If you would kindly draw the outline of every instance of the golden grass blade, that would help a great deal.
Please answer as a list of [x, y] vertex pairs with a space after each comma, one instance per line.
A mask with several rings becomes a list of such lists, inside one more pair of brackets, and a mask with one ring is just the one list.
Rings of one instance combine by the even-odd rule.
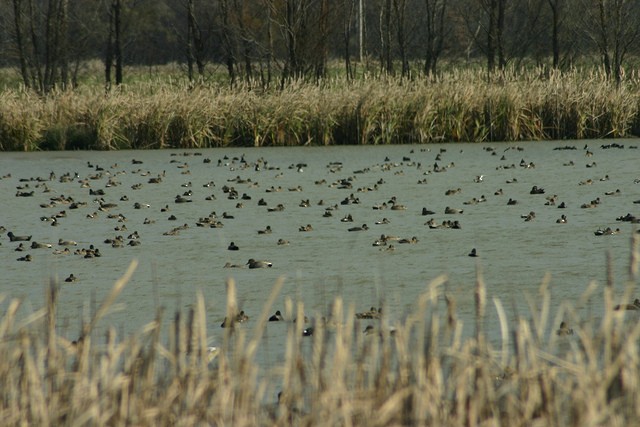
[[94, 315], [90, 322], [83, 330], [82, 336], [84, 337], [88, 336], [95, 327], [97, 323], [108, 311], [112, 304], [113, 304], [124, 287], [128, 282], [137, 268], [138, 261], [133, 259], [123, 276], [116, 281], [110, 292], [104, 300]]

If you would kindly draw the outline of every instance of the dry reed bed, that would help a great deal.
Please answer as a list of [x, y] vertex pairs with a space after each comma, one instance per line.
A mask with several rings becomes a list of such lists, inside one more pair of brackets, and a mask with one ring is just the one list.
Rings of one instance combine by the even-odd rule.
[[623, 137], [640, 135], [640, 95], [636, 79], [627, 79], [618, 88], [597, 73], [577, 72], [552, 74], [544, 78], [530, 72], [509, 73], [489, 83], [483, 73], [469, 71], [453, 71], [433, 80], [365, 79], [349, 82], [339, 79], [329, 80], [316, 84], [293, 82], [281, 90], [202, 85], [191, 88], [170, 81], [126, 85], [106, 95], [100, 87], [83, 87], [41, 98], [30, 92], [6, 90], [0, 105], [0, 149], [29, 151], [43, 149], [195, 148], [234, 146], [421, 143], [447, 141], [499, 141]]
[[[475, 332], [467, 339], [462, 339], [463, 323], [457, 318], [454, 303], [442, 294], [445, 276], [434, 279], [418, 299], [414, 310], [393, 326], [395, 333], [391, 334], [387, 318], [378, 323], [380, 334], [364, 335], [356, 322], [353, 308], [345, 308], [338, 297], [326, 319], [315, 323], [313, 336], [303, 337], [303, 322], [289, 323], [284, 360], [278, 362], [275, 377], [261, 372], [255, 358], [273, 304], [283, 284], [278, 280], [254, 326], [227, 328], [215, 359], [209, 348], [204, 298], [200, 294], [186, 317], [177, 312], [168, 334], [161, 334], [162, 312], [136, 335], [119, 338], [112, 327], [105, 336], [96, 337], [95, 327], [110, 309], [136, 267], [135, 260], [91, 318], [87, 319], [76, 344], [59, 335], [56, 325], [56, 283], [50, 285], [46, 307], [25, 319], [18, 319], [19, 300], [5, 301], [6, 310], [0, 321], [0, 411], [4, 425], [271, 425], [511, 425], [572, 426], [637, 424], [640, 408], [640, 325], [634, 311], [616, 311], [612, 276], [603, 288], [604, 308], [602, 319], [580, 319], [572, 305], [563, 304], [554, 316], [546, 278], [538, 294], [530, 300], [531, 312], [510, 324], [499, 299], [488, 300], [480, 268], [475, 285]], [[482, 326], [486, 311], [494, 308], [500, 317], [502, 345], [493, 349]], [[629, 276], [621, 300], [628, 301], [633, 295], [638, 269], [638, 233], [633, 234]], [[237, 313], [234, 282], [228, 281], [227, 317]], [[304, 306], [286, 299], [286, 316], [302, 318]], [[574, 326], [574, 336], [558, 336], [554, 330], [563, 318]], [[597, 287], [591, 284], [577, 305], [592, 297]]]

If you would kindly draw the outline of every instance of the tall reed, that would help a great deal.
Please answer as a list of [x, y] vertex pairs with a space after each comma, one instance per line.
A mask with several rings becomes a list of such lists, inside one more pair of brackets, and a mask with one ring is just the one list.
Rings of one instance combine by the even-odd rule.
[[[588, 286], [577, 308], [597, 292], [604, 294], [602, 318], [581, 318], [576, 307], [566, 301], [552, 314], [548, 276], [543, 279], [538, 295], [530, 298], [530, 312], [509, 321], [499, 299], [488, 300], [479, 264], [476, 283], [475, 333], [465, 335], [451, 298], [444, 294], [446, 275], [427, 284], [414, 309], [400, 320], [389, 319], [383, 310], [382, 320], [372, 321], [376, 332], [366, 336], [356, 318], [354, 307], [345, 307], [341, 298], [335, 298], [330, 312], [317, 315], [312, 336], [303, 336], [304, 322], [289, 322], [283, 360], [276, 362], [276, 376], [262, 372], [256, 356], [268, 324], [267, 317], [283, 283], [278, 281], [252, 326], [231, 323], [217, 349], [210, 346], [205, 301], [200, 293], [188, 313], [177, 312], [168, 331], [161, 332], [163, 311], [133, 336], [121, 337], [109, 326], [102, 338], [95, 327], [104, 320], [136, 266], [135, 261], [78, 333], [76, 341], [67, 340], [57, 326], [57, 282], [49, 285], [45, 307], [25, 318], [18, 316], [21, 300], [4, 301], [5, 311], [0, 320], [0, 407], [4, 425], [69, 425], [92, 424], [125, 425], [388, 425], [634, 425], [640, 413], [640, 328], [636, 311], [615, 310], [614, 277], [598, 292], [595, 283]], [[623, 301], [632, 297], [638, 277], [639, 234], [632, 234], [629, 276], [624, 282]], [[498, 314], [502, 343], [494, 348], [483, 325], [486, 311], [495, 309]], [[233, 280], [227, 282], [227, 318], [232, 320], [238, 311]], [[304, 304], [286, 300], [285, 317], [302, 319]], [[572, 325], [571, 336], [567, 328], [555, 332], [562, 320]]]
[[211, 83], [192, 86], [169, 79], [132, 83], [106, 93], [101, 86], [84, 86], [73, 91], [57, 92], [41, 98], [28, 91], [4, 90], [0, 106], [0, 150], [159, 148], [192, 148], [236, 146], [425, 143], [432, 142], [502, 141], [626, 137], [640, 134], [640, 98], [637, 81], [630, 77], [617, 87], [599, 73], [586, 71], [554, 72], [547, 75], [523, 70], [510, 70], [490, 81], [479, 71], [452, 70], [432, 79], [366, 78], [350, 81], [335, 77], [315, 84], [295, 80], [283, 88], [260, 89], [257, 85], [246, 84], [233, 87]]

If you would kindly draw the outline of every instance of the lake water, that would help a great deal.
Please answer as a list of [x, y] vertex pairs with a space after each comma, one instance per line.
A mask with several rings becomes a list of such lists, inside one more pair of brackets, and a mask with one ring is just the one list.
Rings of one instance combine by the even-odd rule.
[[[24, 314], [42, 307], [45, 286], [53, 276], [61, 282], [59, 331], [70, 339], [77, 337], [83, 315], [85, 319], [135, 258], [140, 265], [118, 300], [120, 309], [101, 323], [100, 332], [111, 322], [122, 333], [134, 332], [153, 319], [158, 306], [183, 310], [194, 302], [198, 290], [205, 296], [211, 344], [220, 343], [226, 307], [226, 280], [232, 276], [236, 282], [239, 307], [250, 316], [247, 327], [257, 318], [277, 278], [283, 276], [286, 281], [273, 309], [284, 310], [285, 298], [303, 302], [308, 317], [326, 316], [334, 298], [340, 296], [358, 312], [384, 305], [390, 324], [401, 321], [433, 279], [444, 273], [449, 277], [443, 291], [454, 300], [467, 335], [473, 333], [474, 287], [478, 265], [482, 270], [488, 293], [487, 330], [493, 341], [500, 337], [492, 297], [500, 298], [511, 320], [530, 313], [529, 306], [548, 272], [553, 314], [564, 301], [574, 305], [592, 280], [600, 286], [588, 303], [576, 308], [582, 317], [597, 316], [602, 308], [602, 287], [606, 278], [606, 253], [612, 254], [616, 293], [621, 296], [627, 276], [632, 223], [616, 221], [616, 217], [638, 213], [640, 193], [637, 140], [616, 141], [624, 148], [602, 148], [610, 140], [505, 144], [453, 144], [413, 146], [258, 148], [157, 151], [0, 153], [1, 225], [18, 235], [32, 235], [32, 242], [51, 243], [53, 247], [15, 252], [18, 242], [11, 242], [4, 232], [0, 252], [4, 272], [0, 280], [2, 294], [25, 299]], [[56, 254], [59, 239], [78, 241], [71, 251], [95, 245], [103, 256], [88, 259], [76, 254]], [[373, 244], [382, 234], [419, 240], [414, 245], [391, 241], [394, 251]], [[273, 262], [272, 269], [224, 268], [226, 262], [243, 265], [251, 258]], [[286, 335], [286, 327], [271, 323], [266, 330], [271, 346]], [[60, 195], [87, 204], [74, 209], [62, 202], [50, 207], [39, 207]], [[461, 229], [431, 228], [425, 224], [431, 217], [439, 224], [446, 220], [459, 221]], [[197, 221], [215, 212], [223, 227], [198, 227]], [[618, 235], [595, 236], [594, 231], [608, 227], [621, 229]], [[56, 227], [40, 219], [65, 210]], [[116, 248], [103, 241], [122, 234], [125, 245]], [[138, 232], [140, 245], [129, 247], [127, 235]], [[189, 203], [175, 203], [175, 197], [190, 191]], [[118, 206], [100, 212], [99, 198]], [[183, 223], [189, 227], [174, 235], [164, 234]], [[238, 198], [229, 198], [224, 186], [237, 189]], [[462, 214], [445, 214], [445, 207], [464, 209]], [[348, 228], [367, 224], [369, 230], [348, 232]], [[392, 198], [406, 210], [390, 210]], [[598, 198], [601, 202], [593, 208], [580, 208]], [[72, 272], [79, 280], [73, 283], [63, 282]], [[545, 194], [530, 194], [533, 185], [543, 189]], [[149, 183], [149, 179], [163, 174], [161, 183]], [[276, 353], [262, 356], [270, 361], [281, 357]], [[239, 247], [238, 252], [226, 249], [231, 241]], [[34, 192], [32, 197], [17, 197], [18, 192]], [[299, 227], [311, 224], [313, 231], [301, 232]], [[523, 220], [523, 216], [535, 211], [534, 220]], [[30, 253], [32, 262], [16, 261]], [[277, 245], [278, 238], [290, 241], [289, 245]], [[90, 191], [104, 190], [104, 195], [90, 195]], [[258, 234], [269, 225], [273, 233]], [[467, 256], [474, 247], [480, 257]], [[422, 216], [423, 207], [436, 213]], [[467, 205], [474, 198], [487, 201]], [[269, 212], [280, 203], [285, 209]], [[566, 224], [555, 222], [566, 214]], [[349, 214], [354, 222], [340, 221]], [[546, 202], [557, 194], [555, 205]], [[389, 224], [375, 224], [387, 217]], [[119, 223], [118, 213], [127, 219]], [[72, 179], [60, 180], [67, 173]], [[554, 149], [569, 146], [577, 149]]]

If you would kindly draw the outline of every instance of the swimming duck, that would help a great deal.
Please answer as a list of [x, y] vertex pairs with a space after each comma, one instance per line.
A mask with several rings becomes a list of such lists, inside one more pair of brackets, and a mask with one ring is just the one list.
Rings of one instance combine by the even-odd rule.
[[613, 310], [639, 310], [640, 308], [640, 299], [636, 298], [632, 304], [620, 304], [615, 306]]
[[391, 206], [391, 210], [405, 210], [407, 209], [405, 205], [396, 203], [394, 201]]
[[268, 261], [260, 260], [256, 260], [252, 258], [251, 257], [246, 264], [250, 269], [263, 268], [268, 268], [272, 267], [272, 263]]
[[353, 222], [353, 218], [351, 214], [348, 214], [339, 221], [344, 222]]
[[239, 248], [234, 242], [230, 242], [227, 249], [232, 251], [236, 251], [240, 249]]
[[445, 214], [462, 214], [463, 212], [463, 210], [462, 209], [454, 208], [447, 206], [445, 209]]
[[177, 203], [185, 203], [192, 202], [192, 200], [186, 197], [179, 195], [178, 194], [175, 198], [174, 202]]
[[[381, 337], [383, 337], [383, 331], [375, 328], [373, 325], [367, 325], [363, 332], [366, 336], [373, 335], [377, 335]], [[395, 329], [389, 329], [388, 332], [389, 335], [395, 335]]]
[[69, 283], [78, 281], [77, 280], [77, 278], [72, 272], [66, 279], [65, 277], [65, 282]]
[[312, 231], [313, 229], [313, 227], [309, 224], [305, 225], [307, 226], [300, 226], [299, 229], [300, 232], [305, 232]]
[[470, 257], [477, 257], [479, 256], [477, 252], [476, 248], [473, 248], [468, 255]]
[[284, 318], [281, 313], [280, 310], [278, 310], [270, 317], [269, 317], [268, 321], [272, 322], [275, 321], [283, 321], [284, 319]]
[[271, 226], [267, 225], [265, 229], [261, 230], [258, 230], [258, 234], [271, 234], [272, 232]]
[[375, 309], [377, 308], [371, 306], [370, 310], [362, 312], [356, 313], [355, 316], [358, 319], [380, 319], [382, 316], [382, 308]]
[[365, 231], [369, 229], [367, 225], [368, 224], [363, 224], [362, 226], [358, 227], [352, 227], [348, 229], [349, 232], [360, 231]]
[[22, 241], [30, 241], [32, 237], [32, 235], [16, 235], [12, 232], [11, 231], [7, 233], [7, 235], [11, 242]]
[[226, 262], [223, 268], [243, 268], [243, 266], [241, 265], [235, 264], [229, 263], [231, 262]]
[[556, 334], [559, 336], [573, 335], [573, 329], [569, 328], [565, 321], [562, 321], [559, 327], [559, 329], [557, 329]]
[[416, 236], [414, 236], [410, 238], [403, 238], [398, 241], [398, 243], [409, 244], [414, 244], [418, 243], [418, 240]]
[[52, 247], [52, 245], [47, 243], [40, 243], [33, 241], [31, 244], [31, 249], [35, 249], [50, 248]]

